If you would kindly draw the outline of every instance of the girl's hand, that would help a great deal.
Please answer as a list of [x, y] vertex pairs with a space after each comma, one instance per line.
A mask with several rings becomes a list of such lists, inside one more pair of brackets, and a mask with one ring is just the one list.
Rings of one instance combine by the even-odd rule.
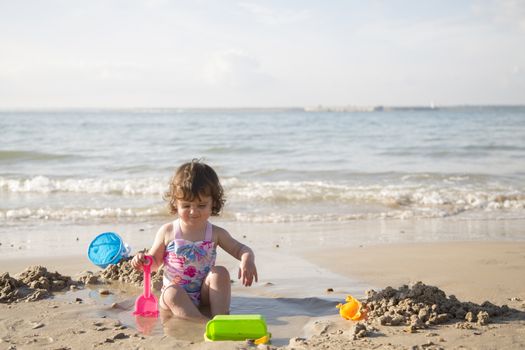
[[146, 262], [145, 255], [147, 255], [143, 252], [139, 252], [132, 258], [131, 263], [132, 267], [136, 270], [142, 271], [143, 269], [143, 267]]
[[241, 281], [243, 285], [248, 287], [252, 285], [253, 281], [258, 282], [257, 270], [255, 264], [252, 259], [242, 259], [240, 265], [240, 267], [238, 273], [238, 277]]

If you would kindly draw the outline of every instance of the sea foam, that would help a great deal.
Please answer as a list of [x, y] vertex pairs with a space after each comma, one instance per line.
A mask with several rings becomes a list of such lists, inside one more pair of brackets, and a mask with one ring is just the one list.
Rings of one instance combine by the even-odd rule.
[[[497, 217], [525, 218], [525, 193], [511, 186], [493, 183], [466, 181], [437, 181], [431, 182], [403, 181], [395, 183], [379, 183], [367, 185], [325, 181], [249, 181], [232, 177], [223, 179], [227, 202], [222, 214], [224, 218], [238, 221], [259, 222], [340, 221], [380, 218], [384, 219], [437, 218], [484, 213]], [[0, 219], [7, 220], [41, 219], [52, 220], [78, 220], [94, 218], [144, 218], [169, 215], [162, 197], [167, 185], [158, 178], [140, 178], [124, 180], [116, 179], [74, 178], [62, 179], [36, 176], [31, 178], [19, 179], [0, 178], [0, 193], [8, 194], [13, 204], [18, 195], [21, 199], [16, 207], [0, 208]], [[65, 200], [69, 201], [67, 207], [61, 204]], [[24, 198], [30, 194], [30, 201]]]
[[63, 179], [54, 179], [44, 176], [36, 176], [31, 178], [15, 179], [0, 177], [0, 192], [27, 193], [39, 193], [43, 194], [57, 192], [66, 192], [92, 194], [111, 194], [134, 195], [156, 195], [161, 194], [165, 190], [163, 182], [158, 179], [151, 178], [133, 179], [129, 180], [111, 179], [88, 178], [78, 179], [69, 178]]

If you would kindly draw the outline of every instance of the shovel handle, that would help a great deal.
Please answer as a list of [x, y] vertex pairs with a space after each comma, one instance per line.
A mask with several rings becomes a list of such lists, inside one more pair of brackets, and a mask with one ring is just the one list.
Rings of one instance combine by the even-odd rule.
[[146, 255], [143, 257], [146, 259], [146, 263], [143, 266], [144, 275], [143, 279], [144, 287], [144, 297], [149, 298], [151, 294], [150, 285], [150, 280], [151, 266], [153, 262], [152, 256]]

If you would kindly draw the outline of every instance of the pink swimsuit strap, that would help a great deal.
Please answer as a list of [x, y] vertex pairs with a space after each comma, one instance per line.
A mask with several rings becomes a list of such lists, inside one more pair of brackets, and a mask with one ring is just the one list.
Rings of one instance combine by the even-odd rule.
[[[182, 236], [182, 232], [179, 219], [176, 219], [173, 223], [173, 224], [175, 228], [175, 232], [174, 239], [177, 240], [183, 239]], [[213, 225], [209, 222], [207, 222], [206, 228], [204, 241], [211, 241], [212, 239], [212, 229]]]

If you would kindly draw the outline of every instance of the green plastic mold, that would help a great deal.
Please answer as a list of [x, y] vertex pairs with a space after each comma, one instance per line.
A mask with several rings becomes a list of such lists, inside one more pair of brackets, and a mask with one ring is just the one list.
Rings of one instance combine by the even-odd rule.
[[206, 328], [205, 339], [210, 341], [231, 340], [237, 340], [258, 339], [269, 335], [264, 317], [262, 315], [254, 314], [240, 314], [238, 315], [217, 315], [207, 323]]

